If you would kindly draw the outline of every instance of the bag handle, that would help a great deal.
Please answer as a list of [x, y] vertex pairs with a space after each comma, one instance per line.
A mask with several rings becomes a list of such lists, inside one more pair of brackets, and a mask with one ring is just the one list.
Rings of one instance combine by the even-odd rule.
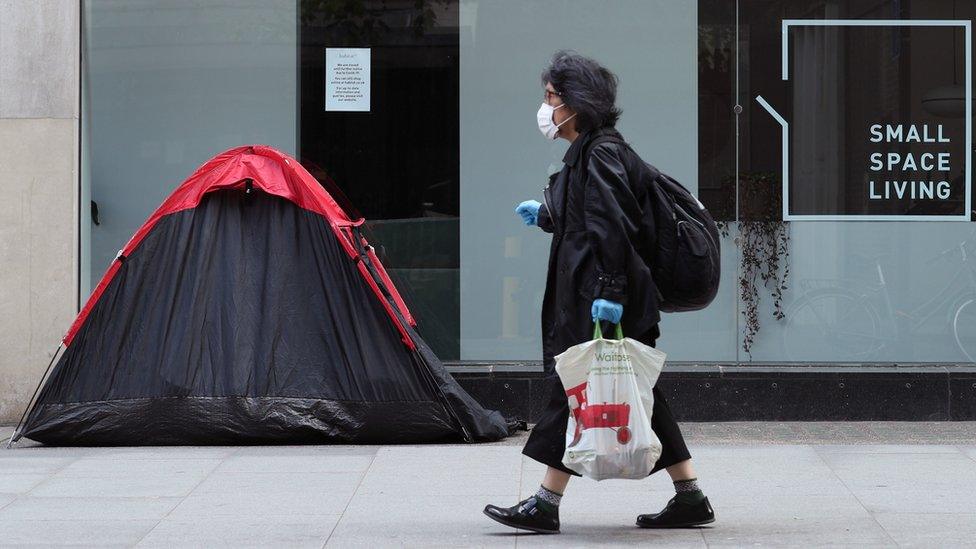
[[[595, 324], [593, 339], [603, 339], [603, 337], [601, 325], [601, 321], [597, 320]], [[622, 326], [619, 322], [615, 324], [614, 339], [619, 340], [625, 339], [622, 330]]]

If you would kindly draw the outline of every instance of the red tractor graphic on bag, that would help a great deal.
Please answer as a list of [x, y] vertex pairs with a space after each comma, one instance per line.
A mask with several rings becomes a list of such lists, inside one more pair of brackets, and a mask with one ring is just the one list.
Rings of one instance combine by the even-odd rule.
[[583, 430], [598, 428], [608, 428], [616, 432], [617, 441], [621, 444], [627, 444], [632, 438], [629, 427], [630, 405], [625, 403], [611, 403], [591, 404], [587, 402], [586, 391], [587, 384], [585, 382], [566, 391], [570, 409], [574, 417], [576, 428], [571, 446], [575, 445], [579, 442]]

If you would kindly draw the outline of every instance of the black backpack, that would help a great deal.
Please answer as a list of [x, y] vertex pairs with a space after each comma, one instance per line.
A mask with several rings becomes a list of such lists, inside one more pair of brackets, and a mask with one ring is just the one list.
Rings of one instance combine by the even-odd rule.
[[614, 142], [625, 146], [636, 158], [639, 173], [627, 173], [633, 185], [641, 184], [647, 193], [636, 193], [643, 201], [641, 208], [653, 217], [653, 222], [643, 224], [654, 234], [645, 235], [645, 241], [652, 243], [650, 249], [642, 251], [652, 268], [652, 275], [659, 292], [659, 309], [664, 312], [693, 311], [703, 309], [712, 302], [718, 291], [720, 278], [720, 254], [719, 233], [715, 221], [702, 203], [677, 181], [642, 160], [627, 143], [617, 136], [604, 134], [596, 137], [588, 144], [583, 156], [587, 158], [593, 147], [604, 142]]

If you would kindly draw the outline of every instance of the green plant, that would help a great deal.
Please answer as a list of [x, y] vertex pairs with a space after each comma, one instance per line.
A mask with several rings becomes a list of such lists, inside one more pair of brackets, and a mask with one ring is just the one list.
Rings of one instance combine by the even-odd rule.
[[738, 233], [734, 240], [741, 252], [741, 263], [739, 271], [739, 297], [743, 305], [742, 314], [746, 322], [743, 330], [742, 349], [751, 357], [751, 348], [760, 330], [759, 309], [761, 299], [759, 286], [769, 289], [773, 302], [773, 316], [778, 320], [785, 318], [782, 299], [785, 291], [788, 287], [790, 230], [789, 223], [781, 219], [781, 196], [778, 177], [773, 173], [760, 172], [740, 174], [738, 183], [739, 195], [739, 220], [717, 222], [723, 237], [730, 236], [732, 223], [736, 224]]

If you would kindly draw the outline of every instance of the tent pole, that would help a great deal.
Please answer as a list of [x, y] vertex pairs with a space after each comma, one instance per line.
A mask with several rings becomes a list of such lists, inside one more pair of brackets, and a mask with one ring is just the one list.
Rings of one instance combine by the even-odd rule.
[[[360, 259], [367, 268], [367, 271], [381, 290], [385, 298], [399, 321], [408, 333], [415, 332], [399, 309], [388, 289], [372, 263], [362, 242], [363, 238], [359, 227], [352, 226], [351, 231], [357, 251], [360, 255]], [[443, 393], [440, 386], [430, 372], [430, 366], [427, 362], [418, 348], [412, 351], [417, 360], [422, 366], [422, 373], [435, 392], [447, 412], [456, 423], [461, 432], [465, 442], [473, 442], [474, 440]]]
[[40, 381], [30, 399], [7, 444], [8, 449], [12, 448], [13, 443], [18, 440], [25, 420], [32, 409], [34, 404], [36, 404], [35, 400], [41, 388], [44, 384], [53, 365], [64, 345], [63, 340], [59, 345], [51, 359]]
[[[455, 421], [461, 431], [465, 442], [471, 443], [475, 441], [458, 416], [453, 407], [444, 395], [439, 385], [436, 380], [431, 380], [435, 390], [440, 398], [447, 411]], [[419, 348], [412, 351], [416, 357], [418, 361], [424, 365], [428, 371], [428, 379], [430, 367]], [[412, 331], [412, 328], [407, 328]]]

